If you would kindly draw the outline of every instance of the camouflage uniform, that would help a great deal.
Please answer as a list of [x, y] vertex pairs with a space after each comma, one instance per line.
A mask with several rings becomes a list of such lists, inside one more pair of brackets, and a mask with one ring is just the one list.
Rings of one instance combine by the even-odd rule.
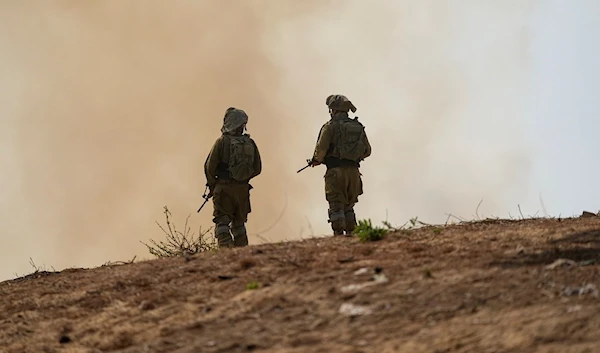
[[244, 111], [236, 108], [229, 108], [226, 112], [223, 126], [221, 130], [222, 134], [215, 142], [205, 162], [204, 169], [210, 194], [213, 198], [213, 221], [215, 225], [215, 235], [220, 247], [227, 247], [232, 245], [232, 234], [233, 236], [233, 247], [248, 246], [248, 241], [245, 224], [251, 211], [249, 192], [252, 188], [248, 181], [261, 173], [262, 166], [259, 151], [254, 141], [250, 139], [254, 147], [254, 172], [247, 181], [238, 181], [231, 178], [228, 167], [231, 136], [242, 136], [248, 117]]
[[351, 234], [356, 226], [356, 216], [353, 208], [358, 201], [358, 196], [363, 194], [363, 186], [360, 171], [360, 162], [371, 155], [371, 148], [365, 133], [365, 144], [366, 150], [359, 162], [345, 159], [341, 159], [335, 145], [339, 130], [340, 122], [344, 120], [351, 120], [348, 116], [348, 110], [356, 111], [356, 107], [343, 95], [330, 95], [325, 102], [330, 109], [331, 119], [323, 125], [319, 133], [312, 160], [312, 165], [326, 164], [327, 169], [325, 176], [325, 195], [329, 205], [328, 214], [332, 229], [335, 235]]

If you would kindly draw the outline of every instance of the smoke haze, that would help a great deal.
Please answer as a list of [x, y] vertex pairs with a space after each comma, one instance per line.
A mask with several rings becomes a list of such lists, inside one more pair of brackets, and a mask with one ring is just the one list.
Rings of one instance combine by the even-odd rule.
[[31, 271], [27, 258], [56, 268], [96, 266], [105, 262], [150, 256], [140, 242], [163, 237], [154, 221], [163, 222], [162, 208], [167, 204], [179, 226], [189, 213], [193, 228], [211, 226], [211, 204], [196, 215], [204, 187], [203, 162], [219, 132], [225, 110], [231, 106], [243, 109], [249, 114], [248, 130], [257, 143], [263, 158], [263, 173], [253, 182], [252, 207], [248, 226], [251, 244], [262, 241], [256, 234], [273, 241], [328, 233], [327, 208], [323, 193], [323, 167], [295, 173], [311, 155], [320, 126], [328, 119], [325, 97], [333, 93], [345, 94], [355, 103], [373, 146], [373, 154], [362, 166], [365, 190], [357, 209], [358, 216], [380, 221], [389, 213], [389, 220], [397, 224], [415, 216], [430, 222], [444, 222], [448, 212], [469, 218], [482, 197], [486, 211], [506, 214], [527, 190], [531, 162], [522, 126], [527, 107], [530, 33], [526, 23], [534, 9], [532, 1], [391, 1], [170, 1], [108, 1], [97, 2], [51, 1], [0, 3], [0, 141], [2, 167], [0, 280]]

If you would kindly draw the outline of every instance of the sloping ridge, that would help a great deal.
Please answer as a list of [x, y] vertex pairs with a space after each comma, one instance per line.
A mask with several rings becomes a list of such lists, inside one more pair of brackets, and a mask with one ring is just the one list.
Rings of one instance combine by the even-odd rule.
[[389, 233], [384, 240], [364, 243], [355, 238], [323, 238], [202, 253], [188, 258], [160, 259], [129, 264], [34, 275], [0, 283], [0, 352], [383, 352], [600, 352], [600, 336], [600, 216], [563, 219], [491, 220], [440, 227], [426, 227]]

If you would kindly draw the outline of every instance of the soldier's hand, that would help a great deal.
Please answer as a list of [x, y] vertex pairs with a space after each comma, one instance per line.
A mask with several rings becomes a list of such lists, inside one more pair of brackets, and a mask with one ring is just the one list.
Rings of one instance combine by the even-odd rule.
[[322, 164], [322, 163], [316, 160], [311, 160], [310, 164], [311, 166], [312, 167], [317, 166], [321, 164]]

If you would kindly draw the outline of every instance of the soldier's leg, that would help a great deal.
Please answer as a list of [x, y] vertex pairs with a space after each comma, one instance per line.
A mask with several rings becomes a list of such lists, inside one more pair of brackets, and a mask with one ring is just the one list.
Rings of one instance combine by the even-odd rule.
[[233, 244], [236, 247], [243, 247], [248, 245], [247, 231], [245, 225], [248, 215], [251, 210], [249, 196], [249, 185], [237, 185], [235, 198], [236, 200], [236, 208], [232, 224], [231, 231], [234, 239]]
[[346, 178], [348, 181], [348, 196], [347, 198], [348, 202], [345, 206], [345, 211], [346, 225], [345, 229], [347, 235], [352, 234], [357, 225], [356, 216], [354, 211], [354, 207], [358, 201], [358, 196], [363, 193], [363, 189], [361, 176], [360, 171], [356, 168], [348, 168], [345, 170], [346, 174]]
[[345, 227], [345, 216], [342, 202], [329, 202], [329, 210], [328, 208], [329, 222], [331, 223], [331, 227], [335, 235], [343, 235]]
[[222, 216], [215, 218], [215, 236], [217, 240], [219, 247], [228, 247], [232, 246], [232, 237], [230, 231], [230, 219], [227, 215], [222, 215]]
[[346, 235], [350, 235], [354, 233], [353, 232], [357, 225], [356, 216], [354, 210], [354, 204], [348, 204], [350, 205], [345, 205], [344, 209], [345, 217], [345, 231]]
[[329, 205], [328, 214], [332, 229], [335, 235], [340, 235], [344, 234], [345, 223], [344, 204], [344, 189], [341, 176], [342, 171], [338, 168], [332, 168], [327, 170], [325, 177], [325, 187], [326, 199]]
[[237, 221], [236, 221], [232, 223], [231, 231], [234, 239], [233, 244], [236, 247], [243, 247], [248, 245], [248, 240], [247, 233], [245, 225], [245, 223]]
[[232, 245], [232, 238], [230, 232], [230, 223], [232, 220], [233, 212], [232, 208], [233, 208], [232, 200], [227, 193], [223, 186], [217, 185], [214, 192], [213, 199], [214, 210], [213, 211], [213, 221], [215, 225], [215, 237], [217, 240], [219, 247], [228, 247]]

